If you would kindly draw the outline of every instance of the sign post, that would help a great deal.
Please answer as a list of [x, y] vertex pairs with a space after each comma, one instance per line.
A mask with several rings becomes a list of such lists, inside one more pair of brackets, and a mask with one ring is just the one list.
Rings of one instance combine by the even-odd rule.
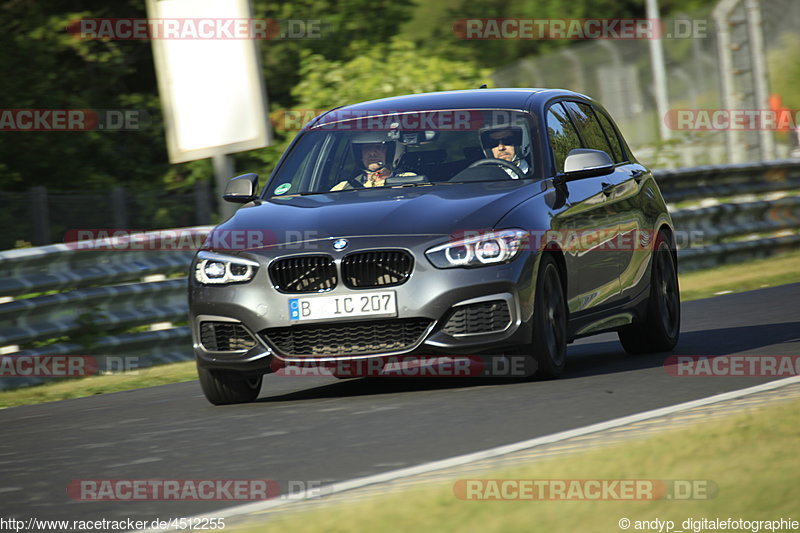
[[213, 158], [220, 215], [225, 219], [235, 211], [236, 207], [221, 200], [225, 184], [234, 173], [232, 153], [268, 146], [271, 141], [266, 90], [261, 70], [257, 38], [267, 38], [263, 31], [267, 21], [253, 19], [249, 0], [147, 0], [148, 18], [160, 29], [152, 35], [152, 46], [164, 118], [169, 159], [172, 164], [206, 158]]

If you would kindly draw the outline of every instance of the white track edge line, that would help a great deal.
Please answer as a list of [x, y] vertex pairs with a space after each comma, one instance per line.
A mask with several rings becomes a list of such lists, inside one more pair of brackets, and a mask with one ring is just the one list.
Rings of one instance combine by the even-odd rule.
[[[367, 486], [462, 465], [481, 460], [496, 457], [531, 448], [626, 425], [686, 410], [779, 388], [800, 382], [800, 375], [777, 380], [746, 388], [732, 391], [639, 413], [556, 433], [484, 450], [404, 468], [330, 484], [313, 490], [284, 495], [272, 500], [254, 502], [225, 508], [218, 511], [194, 516], [191, 520], [209, 518], [229, 518], [244, 514], [264, 511], [301, 501], [316, 499]], [[173, 530], [167, 529], [140, 530], [147, 532], [157, 532]]]

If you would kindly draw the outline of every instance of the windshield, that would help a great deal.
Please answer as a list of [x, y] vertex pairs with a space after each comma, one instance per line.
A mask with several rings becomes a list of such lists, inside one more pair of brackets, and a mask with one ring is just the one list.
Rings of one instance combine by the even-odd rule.
[[499, 110], [446, 110], [448, 111], [397, 113], [372, 113], [354, 117], [354, 112], [334, 111], [324, 116], [320, 124], [302, 134], [269, 182], [264, 193], [265, 197], [346, 191], [373, 187], [418, 186], [533, 178], [530, 115], [519, 111]]

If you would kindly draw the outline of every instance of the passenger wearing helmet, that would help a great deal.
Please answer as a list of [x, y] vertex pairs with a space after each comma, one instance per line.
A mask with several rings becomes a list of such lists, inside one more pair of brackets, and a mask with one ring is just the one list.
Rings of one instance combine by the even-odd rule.
[[[363, 187], [378, 187], [384, 185], [386, 179], [396, 175], [394, 171], [397, 163], [404, 152], [404, 146], [399, 142], [389, 137], [386, 132], [365, 132], [354, 137], [351, 142], [355, 159], [363, 168], [360, 174], [347, 180], [342, 181], [333, 187], [331, 191]], [[412, 173], [404, 173], [400, 176], [415, 175]]]
[[[515, 164], [526, 175], [531, 168], [525, 158], [529, 150], [529, 143], [524, 143], [524, 129], [516, 126], [501, 126], [486, 128], [480, 132], [480, 141], [486, 157], [500, 159]], [[512, 179], [519, 179], [520, 175], [508, 168], [502, 168]]]

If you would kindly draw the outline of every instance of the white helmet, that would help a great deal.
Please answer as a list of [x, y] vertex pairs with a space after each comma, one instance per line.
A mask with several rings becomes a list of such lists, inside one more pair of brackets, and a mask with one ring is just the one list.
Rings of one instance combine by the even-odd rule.
[[356, 163], [363, 166], [362, 153], [362, 149], [364, 145], [373, 144], [380, 144], [386, 147], [386, 161], [378, 170], [388, 167], [391, 169], [395, 169], [400, 159], [405, 152], [405, 146], [398, 141], [390, 137], [390, 132], [382, 131], [367, 131], [356, 133], [351, 139], [351, 144]]

